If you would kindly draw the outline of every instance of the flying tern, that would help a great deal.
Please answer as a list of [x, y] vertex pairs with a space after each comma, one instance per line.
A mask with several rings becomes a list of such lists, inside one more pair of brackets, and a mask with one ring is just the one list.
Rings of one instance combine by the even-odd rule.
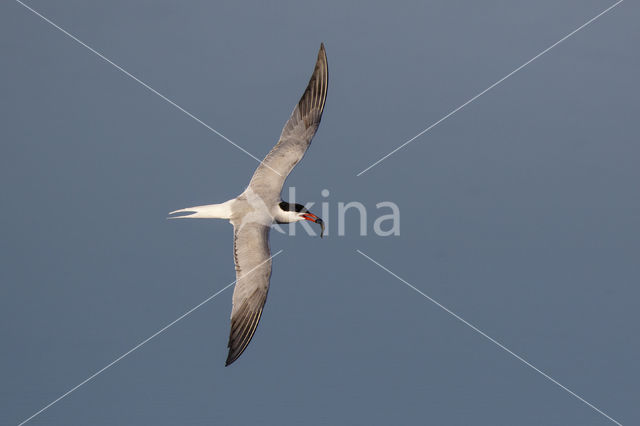
[[174, 211], [169, 214], [184, 214], [172, 218], [211, 218], [228, 219], [234, 227], [234, 257], [236, 273], [228, 348], [227, 366], [237, 360], [247, 347], [253, 336], [259, 323], [268, 292], [271, 273], [271, 258], [269, 244], [269, 230], [273, 223], [290, 223], [305, 220], [320, 224], [322, 237], [324, 230], [323, 220], [299, 204], [291, 204], [281, 199], [281, 191], [286, 178], [305, 154], [320, 123], [327, 95], [328, 70], [325, 46], [321, 44], [313, 73], [304, 92], [283, 129], [278, 142], [256, 169], [246, 190], [235, 198], [223, 203], [191, 207]]

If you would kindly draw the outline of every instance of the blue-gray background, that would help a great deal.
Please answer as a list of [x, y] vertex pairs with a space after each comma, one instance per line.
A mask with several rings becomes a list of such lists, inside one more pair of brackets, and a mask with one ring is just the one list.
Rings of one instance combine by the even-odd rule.
[[[624, 424], [640, 424], [638, 356], [640, 220], [638, 123], [640, 6], [625, 2], [363, 176], [355, 174], [613, 3], [608, 1], [439, 1], [395, 3], [293, 2], [37, 1], [29, 4], [259, 157], [270, 150], [310, 75], [319, 43], [325, 41], [330, 65], [330, 91], [321, 128], [306, 158], [290, 177], [300, 201], [322, 202], [321, 190], [327, 188], [333, 217], [338, 201], [360, 201], [368, 206], [370, 231], [378, 202], [391, 199], [402, 209], [400, 238], [359, 237], [357, 215], [349, 216], [346, 238], [272, 235], [272, 248], [286, 250], [275, 260], [270, 295], [260, 327], [247, 352], [231, 368], [224, 368], [231, 290], [225, 292], [30, 422], [43, 425], [264, 424], [606, 425], [612, 423], [356, 253], [362, 250]], [[15, 425], [234, 279], [230, 225], [221, 221], [166, 221], [167, 211], [197, 204], [223, 201], [243, 191], [256, 162], [15, 2], [0, 3], [0, 202], [0, 339], [0, 423]]]

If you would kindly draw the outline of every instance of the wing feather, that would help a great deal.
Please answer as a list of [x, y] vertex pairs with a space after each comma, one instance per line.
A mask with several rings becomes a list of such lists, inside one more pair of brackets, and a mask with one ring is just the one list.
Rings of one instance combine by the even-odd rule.
[[250, 342], [257, 328], [267, 296], [271, 271], [270, 251], [268, 241], [270, 227], [258, 223], [254, 223], [234, 224], [234, 257], [236, 269], [236, 282], [234, 290], [230, 332], [228, 345], [229, 351], [225, 366], [233, 363], [244, 351]]
[[286, 178], [298, 162], [302, 159], [314, 136], [320, 123], [326, 100], [328, 85], [328, 67], [325, 49], [323, 44], [321, 44], [314, 70], [309, 82], [302, 96], [284, 127], [278, 142], [257, 168], [250, 182], [249, 187], [267, 202], [279, 198], [282, 187]]

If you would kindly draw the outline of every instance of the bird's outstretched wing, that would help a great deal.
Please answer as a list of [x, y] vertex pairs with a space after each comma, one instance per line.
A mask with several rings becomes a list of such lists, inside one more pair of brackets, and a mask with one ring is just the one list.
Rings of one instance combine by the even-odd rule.
[[269, 244], [268, 240], [270, 227], [256, 222], [252, 223], [234, 223], [234, 256], [236, 271], [236, 282], [233, 295], [233, 306], [231, 316], [231, 327], [228, 345], [229, 351], [225, 366], [233, 363], [244, 351], [253, 337], [259, 322], [267, 296], [271, 271], [271, 264]]
[[306, 89], [285, 126], [278, 142], [257, 168], [248, 186], [265, 201], [275, 200], [279, 198], [282, 187], [287, 176], [304, 155], [320, 123], [327, 95], [328, 79], [328, 65], [324, 45], [321, 44], [314, 70]]

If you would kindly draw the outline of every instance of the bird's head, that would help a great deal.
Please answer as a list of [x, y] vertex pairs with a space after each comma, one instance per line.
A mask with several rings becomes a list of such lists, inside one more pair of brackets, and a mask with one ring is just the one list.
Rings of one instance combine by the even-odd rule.
[[295, 204], [289, 203], [283, 201], [278, 204], [283, 213], [284, 222], [295, 222], [299, 221], [306, 220], [319, 224], [321, 227], [321, 236], [322, 238], [325, 228], [322, 219], [317, 216], [306, 209], [303, 205], [299, 204]]

